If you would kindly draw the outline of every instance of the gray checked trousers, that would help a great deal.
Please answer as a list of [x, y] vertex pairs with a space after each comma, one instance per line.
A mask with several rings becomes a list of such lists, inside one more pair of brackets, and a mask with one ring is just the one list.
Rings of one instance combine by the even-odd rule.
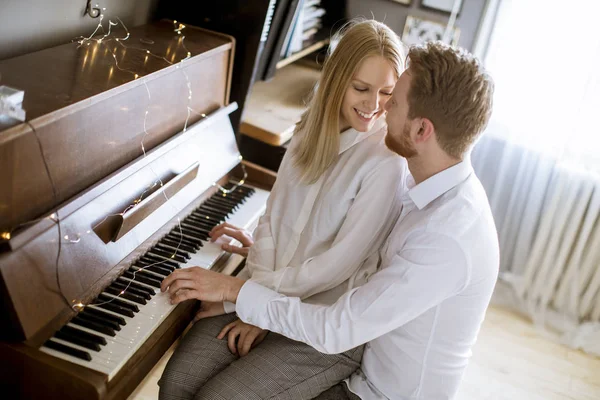
[[159, 383], [160, 389], [159, 400], [192, 399], [226, 400], [283, 399], [289, 400], [302, 399], [313, 399], [351, 375], [361, 364], [363, 345], [347, 352], [333, 355], [323, 354], [305, 344], [271, 332], [266, 336], [264, 340], [245, 357], [238, 357], [229, 351], [226, 338], [220, 341], [216, 337], [223, 327], [237, 318], [234, 313], [200, 320], [188, 331], [168, 363]]

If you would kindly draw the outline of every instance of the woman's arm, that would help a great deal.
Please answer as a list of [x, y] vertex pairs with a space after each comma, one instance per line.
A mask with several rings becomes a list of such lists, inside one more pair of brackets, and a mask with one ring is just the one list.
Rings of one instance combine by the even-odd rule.
[[303, 298], [334, 288], [352, 276], [366, 259], [383, 244], [400, 211], [400, 202], [398, 196], [402, 186], [403, 168], [399, 157], [391, 157], [382, 162], [365, 177], [358, 192], [330, 249], [323, 253], [307, 260], [300, 266], [283, 268], [276, 271], [254, 270], [251, 280], [285, 295]]

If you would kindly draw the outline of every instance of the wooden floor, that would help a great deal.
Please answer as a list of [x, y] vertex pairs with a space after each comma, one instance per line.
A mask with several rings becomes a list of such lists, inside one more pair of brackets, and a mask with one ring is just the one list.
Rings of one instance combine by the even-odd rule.
[[[474, 354], [467, 371], [457, 400], [562, 400], [566, 399], [579, 400], [600, 400], [600, 359], [589, 356], [541, 338], [527, 320], [508, 311], [498, 308], [490, 308], [477, 344], [473, 350]], [[162, 359], [131, 396], [130, 400], [149, 400], [158, 398], [158, 389], [157, 382], [171, 353], [172, 349]]]

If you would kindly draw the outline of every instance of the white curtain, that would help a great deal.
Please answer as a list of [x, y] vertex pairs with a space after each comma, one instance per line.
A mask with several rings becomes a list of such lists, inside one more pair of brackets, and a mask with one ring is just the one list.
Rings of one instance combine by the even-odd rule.
[[472, 159], [475, 170], [487, 190], [497, 226], [501, 249], [501, 277], [494, 301], [508, 304], [527, 314], [547, 333], [574, 347], [600, 355], [600, 175], [600, 37], [599, 30], [600, 0], [499, 0], [498, 7], [488, 7], [488, 12], [497, 12], [483, 61], [495, 80], [494, 112], [487, 131], [473, 151]]

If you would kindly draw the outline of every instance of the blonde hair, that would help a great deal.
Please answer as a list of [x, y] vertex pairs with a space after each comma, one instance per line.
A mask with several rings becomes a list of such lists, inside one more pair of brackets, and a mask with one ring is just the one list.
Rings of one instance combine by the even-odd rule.
[[408, 56], [408, 69], [411, 75], [411, 85], [407, 97], [409, 108], [407, 116], [411, 119], [418, 117], [429, 119], [434, 124], [438, 144], [451, 157], [461, 159], [485, 127], [491, 115], [494, 86], [492, 79], [486, 72], [478, 59], [463, 49], [454, 49], [441, 42], [432, 42], [422, 46], [411, 47]]
[[314, 183], [333, 164], [338, 156], [340, 137], [340, 113], [345, 93], [356, 71], [363, 60], [371, 56], [380, 55], [389, 62], [398, 78], [403, 71], [404, 49], [397, 35], [388, 27], [382, 23], [372, 20], [353, 20], [348, 23], [332, 38], [328, 56], [323, 66], [321, 77], [309, 102], [308, 107], [293, 132], [299, 136], [299, 143], [293, 154], [296, 166], [301, 170], [303, 182]]

